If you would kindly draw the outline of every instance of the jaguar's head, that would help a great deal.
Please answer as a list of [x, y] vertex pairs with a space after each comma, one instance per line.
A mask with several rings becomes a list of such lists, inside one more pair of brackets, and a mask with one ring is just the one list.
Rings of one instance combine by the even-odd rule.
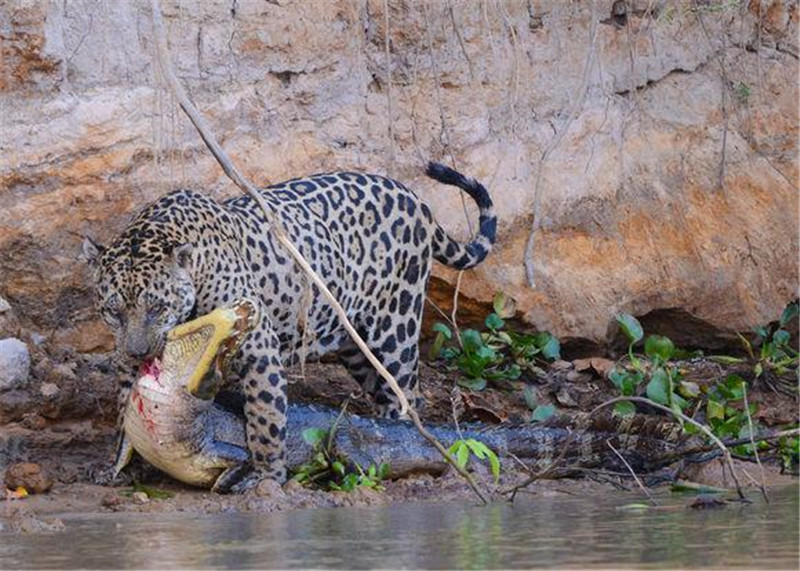
[[192, 318], [196, 303], [196, 290], [192, 279], [193, 257], [193, 246], [189, 243], [177, 241], [155, 229], [131, 227], [106, 248], [86, 237], [83, 246], [83, 253], [92, 270], [95, 288], [95, 303], [101, 316], [114, 332], [117, 350], [135, 359], [146, 359], [160, 354], [165, 344], [167, 332], [175, 326]]

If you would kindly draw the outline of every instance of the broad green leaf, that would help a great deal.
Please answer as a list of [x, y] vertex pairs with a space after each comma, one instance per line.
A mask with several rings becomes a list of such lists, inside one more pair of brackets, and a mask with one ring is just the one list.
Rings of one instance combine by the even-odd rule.
[[622, 385], [622, 394], [625, 396], [630, 396], [634, 395], [636, 387], [642, 382], [644, 378], [642, 372], [637, 371], [633, 373], [627, 373], [623, 380]]
[[495, 294], [493, 301], [493, 307], [496, 314], [502, 318], [507, 319], [513, 317], [516, 312], [516, 301], [511, 297], [502, 292], [499, 292]]
[[800, 307], [797, 303], [793, 303], [788, 305], [783, 311], [780, 320], [780, 327], [784, 327], [792, 321], [798, 317], [798, 313], [800, 313]]
[[668, 361], [674, 353], [675, 349], [673, 342], [668, 337], [657, 335], [649, 335], [645, 343], [645, 353], [649, 358], [660, 357], [663, 362]]
[[616, 366], [609, 371], [608, 377], [614, 386], [621, 390], [623, 385], [623, 382], [628, 373], [621, 369], [616, 367]]
[[784, 346], [788, 344], [790, 339], [790, 335], [789, 332], [783, 329], [778, 329], [773, 335], [773, 340], [777, 346]]
[[475, 353], [476, 356], [488, 363], [497, 360], [498, 355], [496, 351], [489, 347], [485, 345], [479, 347]]
[[716, 419], [723, 420], [725, 417], [725, 408], [723, 404], [715, 400], [709, 399], [707, 405], [707, 417], [710, 421], [712, 419]]
[[629, 417], [635, 415], [636, 409], [634, 403], [626, 401], [616, 403], [613, 409], [613, 415], [621, 417]]
[[320, 428], [315, 428], [311, 427], [303, 430], [301, 434], [304, 441], [312, 447], [316, 447], [324, 441], [328, 434], [328, 431]]
[[628, 339], [631, 343], [635, 343], [641, 340], [643, 336], [643, 330], [641, 325], [635, 317], [626, 313], [616, 315], [616, 321], [620, 324], [621, 328]]
[[673, 405], [677, 406], [678, 410], [682, 412], [688, 407], [690, 401], [688, 401], [678, 394], [672, 393]]
[[555, 407], [551, 404], [549, 405], [540, 405], [535, 408], [532, 413], [530, 418], [531, 422], [540, 422], [545, 420], [549, 418], [555, 414]]
[[681, 381], [678, 385], [678, 391], [683, 397], [690, 398], [695, 398], [699, 396], [701, 391], [699, 386], [697, 383], [688, 381]]
[[456, 457], [458, 465], [462, 468], [466, 467], [469, 457], [469, 449], [462, 440], [459, 447], [456, 452]]
[[739, 400], [743, 398], [744, 394], [745, 381], [742, 377], [736, 374], [732, 374], [727, 376], [724, 382], [720, 385], [717, 386], [725, 397], [732, 400]]
[[502, 328], [505, 324], [504, 320], [496, 313], [491, 313], [486, 317], [485, 322], [486, 327], [491, 330], [497, 330]]
[[474, 439], [466, 439], [466, 445], [470, 448], [477, 458], [482, 460], [486, 458], [486, 453], [490, 451], [487, 446], [483, 443]]
[[437, 322], [433, 325], [432, 329], [434, 332], [442, 334], [447, 340], [452, 340], [452, 332], [448, 326], [441, 322]]
[[484, 346], [482, 338], [479, 332], [473, 329], [467, 329], [462, 332], [461, 337], [461, 341], [465, 352], [470, 353], [474, 353], [478, 351], [478, 349]]
[[542, 355], [547, 359], [553, 360], [560, 359], [560, 344], [557, 338], [553, 336], [548, 333], [548, 337], [546, 342], [541, 348]]
[[481, 391], [485, 389], [487, 384], [486, 380], [483, 378], [476, 378], [472, 379], [471, 378], [459, 378], [458, 383], [461, 387], [474, 391]]
[[646, 388], [647, 397], [651, 400], [659, 404], [666, 405], [670, 402], [670, 394], [669, 379], [667, 374], [664, 370], [659, 368], [654, 371], [651, 379]]
[[378, 475], [382, 480], [388, 478], [391, 468], [390, 469], [390, 464], [386, 463], [381, 463], [378, 469]]
[[487, 448], [487, 456], [489, 461], [492, 474], [494, 478], [494, 482], [497, 483], [499, 479], [501, 467], [500, 462], [496, 454], [491, 450]]

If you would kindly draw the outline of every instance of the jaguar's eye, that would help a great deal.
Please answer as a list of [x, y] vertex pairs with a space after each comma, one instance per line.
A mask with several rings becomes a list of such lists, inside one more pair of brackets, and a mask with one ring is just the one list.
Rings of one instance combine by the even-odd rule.
[[148, 313], [154, 317], [158, 317], [163, 315], [167, 312], [168, 308], [167, 304], [160, 302], [158, 302], [153, 304], [150, 308]]
[[106, 321], [110, 323], [110, 324], [121, 325], [124, 317], [122, 313], [119, 309], [113, 308], [106, 308], [103, 314], [106, 318]]

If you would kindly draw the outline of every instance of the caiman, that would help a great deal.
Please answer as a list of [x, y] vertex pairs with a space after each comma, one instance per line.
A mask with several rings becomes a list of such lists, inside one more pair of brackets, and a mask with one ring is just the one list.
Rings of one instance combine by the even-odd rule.
[[[190, 485], [225, 491], [240, 478], [249, 465], [242, 406], [226, 406], [213, 399], [221, 387], [227, 361], [238, 348], [238, 343], [257, 320], [255, 305], [245, 300], [226, 308], [221, 308], [171, 330], [161, 359], [146, 364], [132, 391], [125, 415], [123, 444], [116, 465], [117, 472], [126, 466], [134, 449], [148, 462], [178, 480]], [[659, 467], [657, 460], [675, 449], [679, 443], [677, 426], [662, 419], [640, 415], [624, 420], [606, 415], [586, 422], [563, 418], [552, 420], [546, 424], [488, 425], [477, 423], [461, 425], [430, 425], [428, 430], [446, 446], [461, 438], [481, 440], [502, 458], [515, 458], [534, 468], [544, 467], [560, 455], [565, 444], [569, 448], [561, 460], [569, 467], [624, 469], [606, 441], [611, 441], [636, 471], [646, 472]], [[345, 415], [334, 432], [333, 447], [337, 454], [361, 466], [389, 464], [391, 478], [416, 472], [441, 473], [448, 466], [440, 454], [410, 423]], [[315, 451], [302, 440], [301, 432], [307, 428], [330, 429], [339, 414], [336, 410], [305, 405], [291, 405], [288, 410], [287, 466], [291, 469], [310, 461]]]

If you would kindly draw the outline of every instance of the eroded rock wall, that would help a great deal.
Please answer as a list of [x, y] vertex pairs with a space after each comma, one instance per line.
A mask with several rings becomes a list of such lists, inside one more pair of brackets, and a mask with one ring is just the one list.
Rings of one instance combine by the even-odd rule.
[[[623, 311], [681, 321], [688, 342], [713, 344], [721, 334], [773, 320], [796, 294], [798, 254], [798, 2], [777, 0], [685, 2], [434, 1], [167, 1], [162, 2], [176, 68], [229, 153], [251, 179], [262, 184], [313, 172], [343, 168], [390, 174], [406, 182], [430, 202], [438, 219], [455, 235], [466, 239], [477, 213], [451, 189], [437, 187], [420, 175], [426, 159], [442, 160], [485, 182], [495, 198], [500, 222], [497, 248], [486, 263], [462, 277], [463, 307], [477, 315], [498, 289], [517, 298], [521, 320], [564, 337], [604, 344], [612, 336], [613, 314]], [[79, 258], [81, 236], [108, 241], [141, 205], [175, 187], [194, 187], [221, 198], [236, 193], [167, 93], [154, 64], [148, 1], [121, 2], [4, 0], [0, 2], [2, 139], [0, 143], [0, 293], [14, 307], [16, 326], [85, 352], [109, 349], [112, 340], [92, 312], [87, 272]], [[430, 297], [446, 308], [457, 274], [437, 265]], [[535, 288], [528, 283], [523, 255], [536, 214], [532, 266]]]

